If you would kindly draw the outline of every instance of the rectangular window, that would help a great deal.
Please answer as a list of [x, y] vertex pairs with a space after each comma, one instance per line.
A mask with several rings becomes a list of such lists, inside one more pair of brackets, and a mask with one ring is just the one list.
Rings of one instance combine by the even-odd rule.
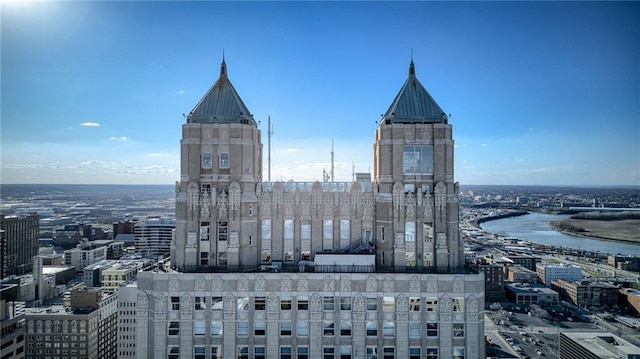
[[201, 156], [201, 167], [204, 169], [211, 169], [212, 167], [212, 154], [210, 153], [202, 153]]
[[240, 311], [248, 311], [249, 307], [249, 297], [245, 296], [241, 296], [243, 297], [237, 297], [237, 310]]
[[265, 297], [257, 297], [255, 298], [254, 309], [257, 310], [265, 310], [266, 308], [266, 301]]
[[405, 222], [405, 242], [415, 242], [416, 234], [416, 223], [414, 222]]
[[395, 348], [393, 347], [383, 347], [383, 359], [394, 359], [395, 357]]
[[280, 348], [280, 359], [291, 359], [292, 357], [292, 350], [291, 346], [283, 346], [281, 347]]
[[224, 169], [230, 168], [229, 167], [230, 163], [229, 162], [229, 154], [227, 153], [220, 153], [219, 156], [219, 168]]
[[221, 337], [223, 334], [223, 323], [220, 321], [212, 321], [211, 324], [211, 335], [215, 337]]
[[427, 298], [426, 299], [426, 310], [429, 311], [438, 311], [438, 300], [437, 298], [429, 297]]
[[383, 311], [389, 312], [390, 311], [395, 311], [395, 298], [393, 297], [389, 297], [385, 296], [384, 298], [383, 296]]
[[209, 252], [200, 252], [200, 265], [205, 266], [209, 265]]
[[341, 345], [340, 348], [340, 359], [351, 359], [352, 355], [351, 356], [352, 351], [352, 347], [349, 345]]
[[227, 241], [228, 237], [228, 223], [225, 221], [222, 221], [218, 222], [218, 240], [221, 241]]
[[298, 297], [297, 298], [297, 309], [300, 310], [308, 310], [309, 300], [307, 296], [300, 296]]
[[328, 252], [334, 251], [333, 250], [333, 220], [328, 219], [330, 220], [323, 220], [323, 251]]
[[410, 297], [409, 302], [409, 311], [420, 311], [420, 306], [421, 298], [419, 297]]
[[281, 299], [281, 310], [291, 310], [292, 308], [292, 302], [291, 298], [287, 298], [285, 299]]
[[180, 331], [180, 327], [179, 322], [170, 322], [169, 324], [168, 331], [168, 335], [171, 336], [175, 336], [179, 335]]
[[205, 297], [195, 297], [194, 305], [194, 309], [197, 310], [205, 310], [206, 308], [206, 304]]
[[347, 219], [341, 219], [340, 222], [340, 246], [342, 250], [346, 250], [349, 249], [350, 245], [350, 240], [351, 236], [350, 231], [350, 221]]
[[325, 346], [324, 348], [323, 346], [323, 359], [334, 359], [335, 357], [335, 351], [334, 347], [329, 346]]
[[350, 323], [345, 321], [341, 321], [340, 324], [340, 334], [341, 336], [350, 337], [351, 335], [352, 328]]
[[463, 347], [454, 347], [453, 350], [453, 359], [465, 359], [465, 348]]
[[334, 297], [330, 296], [332, 297], [323, 297], [323, 310], [326, 311], [331, 311], [335, 310], [335, 301]]
[[437, 337], [438, 335], [438, 323], [427, 323], [427, 337]]
[[195, 359], [206, 359], [206, 350], [204, 346], [195, 346], [193, 349], [194, 356], [192, 357]]
[[238, 354], [237, 359], [249, 359], [249, 350], [248, 346], [239, 346], [238, 349]]
[[210, 225], [209, 227], [209, 222], [201, 222], [200, 229], [200, 241], [209, 241], [209, 237], [210, 235], [209, 231]]
[[464, 323], [453, 323], [453, 337], [456, 338], [462, 338], [465, 336]]
[[284, 220], [283, 238], [284, 260], [286, 262], [291, 262], [294, 260], [293, 256], [294, 246], [293, 241], [294, 243], [294, 221], [291, 219]]
[[454, 298], [452, 299], [453, 303], [453, 311], [460, 311], [460, 312], [464, 311], [464, 298]]
[[412, 338], [420, 338], [421, 336], [421, 323], [419, 322], [410, 322], [409, 325], [409, 337]]
[[419, 347], [410, 347], [409, 350], [409, 359], [421, 359], [421, 348]]
[[194, 335], [205, 335], [206, 333], [206, 325], [205, 321], [194, 321], [193, 324]]
[[432, 347], [430, 347], [425, 350], [427, 350], [426, 355], [426, 359], [438, 359], [438, 348]]
[[351, 309], [351, 297], [340, 297], [340, 310], [350, 311]]
[[307, 220], [301, 220], [301, 236], [300, 234], [301, 241], [301, 260], [311, 260], [310, 256], [311, 250], [311, 221]]
[[255, 346], [254, 349], [254, 359], [266, 359], [266, 348], [263, 346]]
[[308, 337], [309, 335], [309, 322], [307, 321], [298, 321], [297, 324], [297, 336], [300, 337]]
[[271, 262], [271, 243], [272, 235], [271, 220], [266, 219], [261, 221], [261, 237], [262, 243], [261, 262]]
[[403, 174], [433, 174], [433, 145], [423, 145], [421, 146], [404, 146], [403, 153]]
[[297, 349], [297, 359], [309, 359], [309, 348], [305, 346], [298, 346]]
[[366, 359], [378, 359], [378, 351], [376, 346], [367, 346], [366, 349]]
[[222, 359], [222, 348], [219, 346], [212, 346], [211, 349], [211, 359]]
[[249, 335], [249, 323], [246, 321], [241, 321], [237, 322], [237, 336], [241, 337], [245, 337]]
[[281, 322], [280, 325], [280, 335], [283, 336], [291, 336], [292, 328], [292, 323], [288, 321], [284, 322]]
[[376, 321], [371, 321], [366, 323], [366, 336], [373, 337], [377, 337], [378, 333], [377, 326], [378, 325]]
[[334, 336], [335, 328], [335, 324], [332, 322], [324, 322], [323, 325], [323, 335], [326, 336], [330, 336], [330, 337]]
[[266, 323], [263, 321], [258, 321], [254, 322], [254, 335], [257, 336], [264, 336], [266, 333]]
[[377, 311], [377, 298], [367, 298], [366, 300], [367, 310], [370, 311]]
[[211, 308], [213, 310], [223, 310], [223, 302], [222, 297], [212, 297]]
[[167, 358], [170, 359], [180, 359], [179, 348], [178, 346], [170, 346], [168, 350], [168, 354]]
[[180, 310], [180, 298], [178, 297], [171, 297], [171, 306], [172, 310]]
[[384, 323], [383, 321], [383, 336], [387, 338], [391, 338], [395, 336], [395, 325], [393, 322], [389, 322], [385, 321]]

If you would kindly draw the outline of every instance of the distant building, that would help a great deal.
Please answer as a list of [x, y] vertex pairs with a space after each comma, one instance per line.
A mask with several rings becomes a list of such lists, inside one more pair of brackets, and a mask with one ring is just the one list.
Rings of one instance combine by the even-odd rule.
[[550, 286], [553, 281], [560, 279], [570, 281], [578, 281], [582, 280], [582, 269], [579, 267], [574, 265], [556, 264], [538, 263], [536, 266], [536, 272], [539, 280], [547, 286]]
[[107, 246], [100, 246], [85, 240], [82, 243], [78, 244], [76, 248], [65, 250], [65, 265], [74, 266], [77, 272], [82, 272], [85, 267], [96, 262], [107, 259]]
[[640, 358], [640, 347], [634, 345], [620, 337], [610, 333], [586, 332], [560, 332], [560, 359], [602, 359], [607, 358], [636, 359]]
[[559, 298], [559, 294], [553, 290], [541, 285], [525, 285], [518, 283], [505, 283], [506, 294], [506, 298], [510, 301], [520, 304], [557, 305], [560, 303]]
[[507, 279], [509, 282], [518, 283], [528, 283], [533, 284], [538, 283], [538, 277], [536, 272], [524, 267], [520, 265], [513, 265], [509, 266], [505, 266], [504, 271], [505, 269]]
[[621, 303], [619, 304], [624, 304], [630, 311], [632, 313], [637, 316], [640, 316], [640, 291], [635, 289], [626, 288], [620, 290]]
[[2, 265], [0, 265], [0, 278], [4, 278], [10, 275], [16, 275], [30, 273], [32, 269], [33, 257], [38, 254], [39, 240], [39, 215], [27, 215], [23, 217], [0, 215], [0, 229], [3, 233], [0, 257], [2, 258]]
[[102, 290], [93, 288], [86, 290], [75, 290], [71, 292], [71, 300], [70, 307], [52, 306], [47, 308], [39, 307], [26, 309], [27, 358], [38, 359], [48, 357], [54, 358], [89, 359], [117, 358], [116, 346], [117, 334], [117, 294], [104, 293]]
[[536, 270], [536, 265], [541, 262], [541, 257], [522, 255], [508, 255], [505, 257], [511, 260], [513, 264], [515, 264], [523, 266], [523, 267], [535, 272]]
[[[134, 282], [125, 285], [118, 290], [118, 326], [117, 331], [118, 335], [117, 342], [117, 349], [118, 359], [137, 359], [136, 352], [137, 309], [138, 295], [137, 284]], [[210, 355], [210, 357], [205, 356], [205, 358], [218, 359], [223, 357]]]
[[640, 256], [635, 256], [613, 255], [608, 255], [608, 264], [613, 267], [617, 269], [625, 270], [630, 271], [640, 271]]
[[169, 254], [171, 243], [173, 236], [173, 231], [175, 227], [175, 220], [172, 218], [161, 218], [156, 217], [152, 218], [149, 218], [143, 221], [136, 223], [134, 229], [135, 244], [139, 253], [147, 257], [158, 256], [165, 256]]
[[583, 307], [588, 306], [594, 306], [598, 307], [603, 306], [613, 306], [618, 305], [619, 288], [617, 286], [604, 282], [576, 281], [568, 281], [559, 279], [551, 282], [551, 288], [555, 290], [560, 294], [561, 298], [566, 300], [575, 305]]
[[25, 328], [24, 324], [25, 316], [25, 303], [18, 300], [18, 286], [15, 284], [3, 284], [0, 284], [0, 328], [1, 332], [0, 341], [0, 358], [20, 359], [25, 357]]
[[502, 265], [494, 264], [489, 264], [487, 265], [478, 265], [479, 271], [483, 272], [485, 276], [485, 298], [486, 302], [492, 302], [503, 301], [505, 297], [503, 267]]

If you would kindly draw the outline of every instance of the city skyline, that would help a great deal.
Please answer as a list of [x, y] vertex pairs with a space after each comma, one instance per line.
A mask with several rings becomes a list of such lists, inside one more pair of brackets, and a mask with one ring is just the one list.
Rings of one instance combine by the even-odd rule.
[[111, 3], [19, 2], [2, 4], [2, 183], [84, 183], [169, 184], [179, 179], [179, 140], [184, 119], [217, 78], [224, 53], [230, 79], [260, 127], [265, 148], [263, 180], [267, 180], [267, 117], [271, 116], [273, 129], [271, 180], [322, 181], [323, 170], [330, 171], [331, 145], [334, 141], [336, 181], [352, 181], [352, 172], [373, 172], [373, 131], [405, 80], [412, 55], [418, 78], [454, 124], [456, 180], [463, 184], [586, 185], [636, 185], [640, 183], [639, 107], [640, 99], [640, 50], [636, 45], [640, 38], [640, 3], [271, 3]]

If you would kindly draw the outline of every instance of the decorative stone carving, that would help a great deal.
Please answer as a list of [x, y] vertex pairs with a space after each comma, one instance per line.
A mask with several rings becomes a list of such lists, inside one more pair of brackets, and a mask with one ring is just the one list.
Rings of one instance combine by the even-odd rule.
[[200, 220], [203, 221], [209, 221], [210, 217], [210, 206], [211, 202], [210, 193], [209, 191], [203, 191], [201, 196], [200, 203]]
[[413, 125], [407, 124], [409, 125], [405, 125], [405, 140], [409, 140], [410, 141], [415, 139], [415, 129]]
[[334, 291], [334, 281], [331, 275], [325, 275], [324, 280], [324, 291]]
[[327, 202], [324, 202], [324, 210], [323, 212], [325, 217], [329, 217], [333, 218], [334, 216], [334, 210], [333, 203], [329, 201], [325, 201]]
[[242, 320], [246, 320], [248, 318], [248, 314], [245, 312], [240, 312], [238, 315], [238, 319]]
[[187, 311], [182, 311], [181, 314], [180, 319], [185, 320], [192, 320], [193, 318], [193, 312]]
[[363, 216], [362, 214], [363, 219], [371, 219], [373, 216], [373, 206], [371, 202], [369, 201], [365, 201], [363, 204]]
[[456, 275], [453, 282], [453, 292], [460, 293], [464, 292], [464, 279], [462, 276]]
[[238, 284], [238, 291], [245, 292], [249, 290], [249, 281], [246, 275], [242, 275], [239, 277]]
[[354, 311], [358, 312], [363, 311], [365, 311], [365, 300], [363, 296], [359, 293], [354, 297]]
[[156, 292], [154, 298], [154, 310], [157, 311], [166, 311], [167, 309], [165, 299], [165, 295], [161, 293]]
[[438, 284], [437, 280], [435, 276], [429, 276], [427, 279], [427, 292], [432, 293], [437, 293], [438, 291]]
[[255, 291], [258, 292], [264, 292], [265, 290], [265, 283], [266, 281], [263, 275], [258, 275], [255, 280]]
[[235, 311], [236, 307], [236, 300], [237, 300], [231, 293], [227, 293], [223, 299], [224, 303], [223, 305], [224, 311]]
[[467, 300], [467, 312], [478, 312], [478, 299], [475, 295], [471, 294]]
[[376, 292], [377, 290], [377, 279], [375, 275], [370, 275], [367, 277], [366, 284], [366, 291], [369, 292]]
[[223, 319], [227, 321], [235, 320], [235, 312], [227, 312], [223, 313]]
[[193, 309], [192, 299], [190, 294], [188, 293], [183, 293], [181, 300], [180, 307], [181, 311], [192, 311]]
[[438, 182], [435, 186], [434, 192], [435, 196], [435, 210], [436, 216], [437, 221], [442, 224], [446, 223], [446, 216], [447, 212], [446, 207], [446, 185], [442, 182]]
[[267, 299], [267, 310], [273, 312], [278, 312], [279, 302], [278, 296], [274, 293], [270, 293]]
[[192, 214], [196, 211], [199, 204], [199, 187], [197, 183], [192, 181], [190, 181], [187, 187], [187, 199], [189, 212], [193, 213]]
[[394, 280], [392, 276], [388, 275], [386, 275], [383, 282], [383, 291], [387, 293], [390, 293], [394, 291]]
[[414, 196], [412, 192], [411, 192], [407, 194], [406, 203], [406, 220], [409, 221], [415, 221], [416, 216], [415, 215], [415, 209], [416, 207], [415, 200]]
[[138, 293], [137, 300], [137, 307], [140, 308], [148, 308], [148, 298], [146, 293], [141, 291], [141, 292]]
[[206, 284], [207, 282], [203, 275], [197, 275], [195, 281], [195, 290], [198, 291], [206, 291]]
[[433, 208], [434, 204], [433, 203], [433, 199], [431, 194], [430, 191], [427, 191], [424, 196], [423, 207], [423, 217], [425, 222], [433, 222], [434, 220]]
[[220, 193], [218, 200], [217, 206], [218, 208], [218, 219], [224, 220], [228, 219], [227, 196], [224, 190]]
[[322, 300], [318, 293], [313, 293], [310, 299], [310, 310], [313, 312], [317, 312], [322, 310]]
[[288, 275], [283, 275], [281, 279], [281, 291], [284, 292], [291, 292], [292, 286], [292, 280], [290, 276]]
[[408, 314], [407, 312], [403, 312], [401, 313], [396, 313], [396, 320], [399, 321], [408, 321]]
[[401, 294], [397, 297], [396, 308], [396, 312], [404, 312], [408, 311], [408, 300], [405, 294]]
[[305, 201], [301, 203], [301, 217], [303, 218], [307, 218], [311, 217], [310, 204], [308, 201]]
[[306, 275], [301, 275], [298, 280], [298, 291], [303, 292], [305, 292], [309, 290], [309, 281]]
[[230, 183], [229, 188], [229, 205], [231, 210], [238, 210], [240, 206], [241, 198], [241, 190], [240, 186], [237, 181], [236, 183], [235, 181]]
[[270, 320], [274, 321], [279, 319], [279, 313], [277, 312], [271, 312], [267, 313], [267, 319]]
[[180, 289], [180, 282], [178, 278], [178, 275], [171, 275], [169, 276], [169, 280], [168, 287], [169, 291], [179, 291]]
[[450, 313], [441, 313], [439, 316], [439, 321], [442, 322], [451, 322], [452, 320], [452, 314]]
[[409, 287], [409, 291], [412, 292], [420, 292], [420, 281], [418, 277], [418, 276], [415, 275], [410, 278]]
[[450, 313], [452, 310], [452, 298], [447, 295], [443, 295], [439, 300], [439, 311], [443, 313]]
[[350, 216], [350, 209], [349, 204], [348, 202], [343, 200], [343, 201], [340, 202], [340, 214], [339, 214], [341, 218], [349, 218]]
[[267, 200], [263, 200], [265, 201], [262, 201], [260, 208], [262, 218], [266, 219], [270, 219], [271, 215], [271, 201]]
[[290, 201], [286, 201], [284, 205], [285, 212], [284, 217], [289, 219], [294, 217], [294, 203]]
[[351, 279], [350, 277], [346, 275], [342, 275], [340, 281], [340, 291], [343, 292], [350, 292], [351, 290]]
[[213, 287], [212, 289], [219, 292], [222, 291], [222, 280], [220, 276], [218, 275], [217, 275], [213, 277], [213, 279], [212, 283]]
[[289, 311], [283, 311], [285, 312], [281, 312], [281, 318], [284, 320], [289, 320], [291, 317], [291, 315]]

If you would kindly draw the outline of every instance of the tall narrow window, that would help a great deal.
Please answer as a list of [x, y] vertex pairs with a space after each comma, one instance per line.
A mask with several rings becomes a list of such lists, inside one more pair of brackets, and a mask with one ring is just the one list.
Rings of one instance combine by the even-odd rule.
[[301, 242], [301, 260], [311, 260], [311, 255], [310, 257], [311, 249], [311, 221], [307, 220], [301, 220], [301, 232], [300, 236]]
[[415, 241], [416, 235], [416, 222], [405, 222], [405, 240], [406, 256], [406, 260], [407, 266], [416, 266], [416, 245]]
[[261, 223], [261, 229], [262, 247], [261, 262], [271, 262], [271, 241], [272, 235], [271, 224], [271, 220], [267, 219], [263, 219]]
[[209, 241], [209, 222], [201, 222], [200, 227], [200, 240], [203, 241]]
[[283, 236], [284, 244], [283, 242], [284, 252], [284, 262], [292, 262], [294, 259], [293, 250], [294, 252], [294, 221], [291, 219], [285, 219], [284, 222], [284, 231]]
[[224, 169], [230, 168], [229, 167], [229, 154], [227, 153], [220, 153], [219, 156], [219, 168]]
[[350, 246], [350, 221], [347, 219], [341, 219], [340, 222], [340, 246], [341, 250], [348, 250]]
[[204, 169], [211, 169], [212, 167], [212, 154], [210, 153], [202, 153], [201, 156], [201, 167]]
[[333, 250], [333, 220], [329, 219], [323, 221], [323, 251], [328, 252], [332, 252]]

